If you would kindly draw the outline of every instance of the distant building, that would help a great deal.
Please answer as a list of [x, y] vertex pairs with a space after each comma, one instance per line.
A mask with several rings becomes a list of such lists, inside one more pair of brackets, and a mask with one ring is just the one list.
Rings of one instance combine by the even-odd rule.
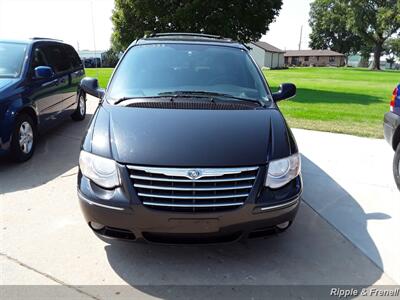
[[347, 66], [352, 67], [363, 67], [362, 64], [362, 59], [361, 55], [351, 55], [348, 57]]
[[81, 59], [86, 67], [90, 68], [95, 67], [101, 67], [103, 63], [103, 56], [106, 51], [100, 50], [96, 51], [88, 50], [80, 50], [82, 51], [78, 51], [78, 54]]
[[[363, 61], [361, 55], [350, 55], [348, 58], [347, 66], [352, 67], [368, 67], [368, 68], [372, 67], [374, 59], [374, 55], [372, 52], [368, 61]], [[380, 66], [382, 70], [389, 69], [394, 69], [399, 70], [400, 68], [400, 64], [396, 61], [391, 65], [385, 60], [389, 57], [385, 55], [383, 55], [380, 60]]]
[[339, 67], [345, 65], [345, 55], [334, 51], [328, 50], [288, 50], [284, 55], [284, 64], [287, 66], [332, 66]]
[[269, 68], [282, 68], [284, 65], [284, 55], [285, 51], [277, 48], [265, 42], [257, 41], [259, 42], [252, 42], [246, 45], [251, 49], [250, 54], [256, 62], [260, 68], [264, 67]]

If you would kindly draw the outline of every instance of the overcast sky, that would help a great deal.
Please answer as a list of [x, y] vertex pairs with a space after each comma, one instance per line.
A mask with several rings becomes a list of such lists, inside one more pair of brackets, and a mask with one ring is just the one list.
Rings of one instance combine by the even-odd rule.
[[[79, 43], [79, 49], [90, 49], [105, 50], [109, 48], [112, 29], [111, 16], [115, 0], [0, 0], [0, 38], [7, 38], [20, 39], [32, 37], [48, 37], [61, 39], [77, 48]], [[261, 39], [283, 50], [297, 49], [300, 38], [300, 29], [303, 24], [302, 49], [308, 48], [308, 36], [310, 32], [308, 24], [308, 16], [311, 0], [283, 0], [283, 6], [275, 22], [270, 25], [270, 31]]]

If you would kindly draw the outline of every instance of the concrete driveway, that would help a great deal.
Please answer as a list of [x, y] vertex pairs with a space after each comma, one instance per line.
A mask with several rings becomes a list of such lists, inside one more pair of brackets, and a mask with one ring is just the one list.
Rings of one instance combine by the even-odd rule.
[[[329, 297], [329, 286], [352, 285], [366, 287], [377, 284], [400, 284], [399, 260], [395, 255], [399, 248], [400, 196], [390, 175], [390, 161], [393, 154], [384, 141], [299, 130], [294, 130], [303, 155], [303, 170], [305, 185], [304, 199], [294, 226], [284, 234], [263, 239], [229, 245], [207, 246], [161, 246], [119, 242], [107, 243], [95, 237], [83, 220], [76, 195], [76, 176], [80, 141], [87, 125], [87, 121], [80, 123], [68, 122], [42, 138], [33, 159], [25, 164], [16, 165], [0, 160], [0, 282], [3, 286], [0, 297], [6, 299], [27, 297], [41, 299], [53, 299], [61, 294], [70, 299], [124, 299], [128, 297], [181, 299], [214, 297], [229, 294], [231, 298], [252, 297], [256, 298], [285, 293], [289, 298], [310, 292], [297, 287], [304, 285], [315, 286], [324, 285], [323, 296]], [[97, 102], [90, 99], [87, 112], [93, 113]], [[267, 285], [275, 288], [266, 290]]]

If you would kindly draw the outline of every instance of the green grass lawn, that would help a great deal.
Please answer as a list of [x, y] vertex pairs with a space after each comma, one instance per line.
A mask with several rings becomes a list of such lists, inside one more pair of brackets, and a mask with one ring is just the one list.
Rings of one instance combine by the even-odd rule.
[[294, 68], [286, 70], [264, 70], [265, 75], [273, 90], [277, 90], [281, 82], [291, 82], [297, 85], [298, 91], [295, 99], [287, 101], [282, 101], [279, 106], [289, 123], [292, 127], [334, 132], [346, 133], [355, 135], [382, 138], [383, 134], [382, 122], [384, 113], [389, 110], [389, 103], [391, 94], [396, 85], [400, 80], [400, 72], [386, 71], [370, 71], [366, 69], [338, 68]]
[[86, 73], [86, 76], [91, 77], [98, 78], [99, 82], [99, 85], [104, 88], [106, 88], [107, 85], [112, 73], [114, 69], [112, 68], [96, 68], [98, 69], [92, 68], [87, 68], [85, 69]]
[[[286, 70], [264, 70], [265, 75], [273, 91], [277, 90], [280, 83], [289, 82], [296, 84], [298, 91], [296, 98], [280, 102], [279, 106], [288, 122], [292, 127], [343, 133], [379, 138], [383, 137], [382, 128], [383, 114], [389, 110], [390, 96], [395, 86], [400, 80], [400, 72], [384, 71], [377, 72], [364, 69], [340, 68], [294, 68]], [[102, 87], [106, 86], [113, 69], [86, 69], [87, 76], [99, 78], [99, 82]]]

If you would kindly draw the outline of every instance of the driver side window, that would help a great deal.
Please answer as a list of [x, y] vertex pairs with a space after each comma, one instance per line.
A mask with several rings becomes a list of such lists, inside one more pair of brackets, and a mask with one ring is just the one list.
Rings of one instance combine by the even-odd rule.
[[47, 66], [49, 65], [47, 61], [43, 51], [42, 51], [41, 47], [35, 47], [35, 49], [33, 51], [31, 67], [31, 71], [32, 77], [35, 77], [35, 68], [41, 66]]

